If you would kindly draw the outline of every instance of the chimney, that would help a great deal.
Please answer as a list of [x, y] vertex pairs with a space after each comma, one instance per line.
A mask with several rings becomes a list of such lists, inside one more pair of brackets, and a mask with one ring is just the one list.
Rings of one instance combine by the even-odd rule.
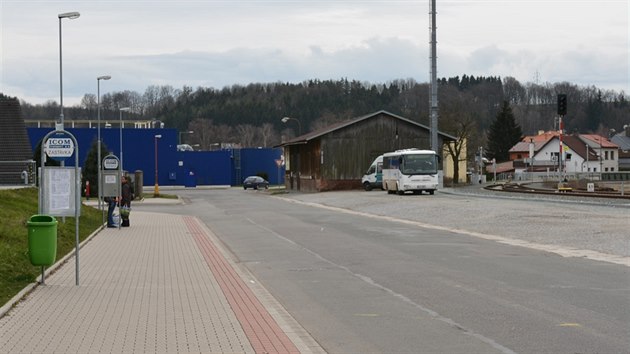
[[623, 126], [624, 128], [625, 133], [626, 137], [630, 137], [630, 124], [627, 124]]

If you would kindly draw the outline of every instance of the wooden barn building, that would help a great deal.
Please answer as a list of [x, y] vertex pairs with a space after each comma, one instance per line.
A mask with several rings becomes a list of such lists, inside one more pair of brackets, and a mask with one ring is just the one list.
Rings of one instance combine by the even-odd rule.
[[[383, 153], [408, 148], [430, 148], [430, 128], [406, 118], [384, 111], [379, 111], [374, 113], [331, 125], [325, 128], [302, 135], [277, 146], [284, 148], [284, 157], [286, 165], [285, 185], [288, 190], [310, 191], [308, 192], [361, 188], [361, 178], [374, 159]], [[438, 132], [440, 151], [444, 142], [456, 141], [453, 136]]]

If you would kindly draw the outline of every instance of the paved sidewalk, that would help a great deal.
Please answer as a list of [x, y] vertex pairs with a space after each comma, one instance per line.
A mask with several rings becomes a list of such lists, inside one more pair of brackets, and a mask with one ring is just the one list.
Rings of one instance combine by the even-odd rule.
[[131, 217], [132, 227], [119, 229], [104, 229], [84, 244], [80, 251], [80, 286], [75, 286], [75, 262], [73, 257], [46, 278], [46, 286], [38, 286], [0, 320], [0, 353], [125, 353], [134, 352], [173, 353], [323, 353], [319, 346], [246, 270], [233, 263], [212, 232], [194, 217], [142, 212], [134, 212]]

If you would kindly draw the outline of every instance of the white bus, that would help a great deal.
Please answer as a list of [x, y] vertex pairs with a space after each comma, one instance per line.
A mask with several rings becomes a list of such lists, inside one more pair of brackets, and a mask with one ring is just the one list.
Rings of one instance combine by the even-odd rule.
[[412, 191], [415, 194], [421, 194], [423, 190], [433, 195], [438, 186], [438, 155], [433, 150], [421, 150], [413, 149], [398, 150], [394, 152], [390, 152], [383, 155], [383, 188], [390, 194], [396, 193], [401, 195], [408, 191]]

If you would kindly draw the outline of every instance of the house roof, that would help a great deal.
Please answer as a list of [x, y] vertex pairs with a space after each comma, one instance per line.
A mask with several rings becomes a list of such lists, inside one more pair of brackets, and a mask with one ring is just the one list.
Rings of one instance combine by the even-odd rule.
[[[587, 151], [586, 144], [581, 140], [579, 136], [569, 135], [563, 137], [563, 144], [568, 146], [572, 150], [580, 156], [585, 159], [587, 159]], [[594, 161], [599, 157], [594, 149], [590, 148], [588, 151], [588, 160]]]
[[626, 133], [622, 133], [615, 135], [611, 140], [612, 143], [614, 143], [619, 146], [619, 149], [623, 151], [630, 151], [630, 136], [627, 136]]
[[524, 152], [529, 153], [529, 145], [532, 141], [534, 144], [534, 153], [540, 150], [543, 148], [555, 138], [559, 136], [559, 131], [548, 131], [544, 132], [531, 136], [526, 136], [519, 142], [512, 147], [509, 151], [511, 153]]
[[[529, 149], [530, 141], [520, 141], [509, 150], [510, 153], [523, 152], [529, 153]], [[542, 141], [543, 140], [535, 140], [533, 141], [534, 145], [534, 152], [536, 152], [540, 150], [545, 146], [551, 141], [552, 141], [552, 137], [550, 139]]]
[[[424, 125], [408, 119], [383, 110], [381, 110], [376, 112], [349, 120], [332, 124], [324, 128], [307, 133], [275, 146], [273, 147], [278, 147], [294, 145], [305, 144], [312, 140], [335, 131], [363, 121], [374, 117], [381, 114], [387, 115], [393, 118], [397, 119], [426, 130], [430, 131], [430, 128]], [[444, 140], [451, 141], [455, 141], [458, 139], [451, 135], [438, 131], [438, 133]]]
[[612, 142], [606, 138], [600, 135], [594, 134], [580, 134], [581, 138], [589, 141], [602, 147], [603, 148], [613, 148], [617, 149], [618, 145]]
[[514, 161], [505, 161], [507, 162], [496, 163], [495, 165], [491, 164], [485, 166], [485, 169], [487, 173], [494, 173], [492, 172], [500, 173], [513, 172], [515, 168], [514, 167]]

